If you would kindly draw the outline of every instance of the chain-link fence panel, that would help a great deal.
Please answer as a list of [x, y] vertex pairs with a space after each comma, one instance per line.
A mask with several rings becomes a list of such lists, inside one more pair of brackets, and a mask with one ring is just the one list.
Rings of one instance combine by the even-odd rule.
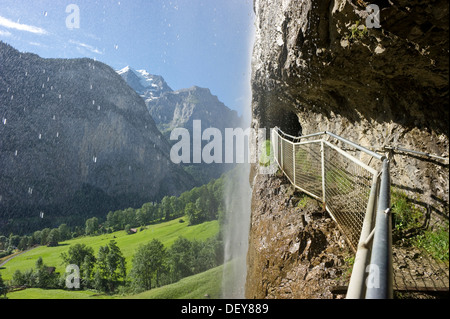
[[295, 144], [295, 182], [296, 186], [304, 190], [321, 199], [323, 198], [322, 185], [321, 146], [320, 142], [306, 142], [308, 143]]
[[375, 172], [366, 168], [355, 159], [327, 143], [324, 145], [325, 202], [331, 214], [339, 225], [349, 241], [355, 250], [358, 244], [366, 210], [373, 178]]

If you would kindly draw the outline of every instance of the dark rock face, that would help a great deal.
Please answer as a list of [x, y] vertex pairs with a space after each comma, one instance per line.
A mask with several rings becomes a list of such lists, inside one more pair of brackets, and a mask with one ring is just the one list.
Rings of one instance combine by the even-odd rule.
[[47, 216], [75, 214], [93, 215], [106, 214], [108, 209], [140, 205], [145, 201], [157, 200], [168, 194], [177, 194], [192, 186], [189, 176], [171, 162], [169, 156], [170, 146], [157, 129], [142, 99], [110, 67], [89, 59], [63, 60], [55, 59], [43, 59], [33, 54], [21, 53], [4, 43], [0, 43], [0, 116], [2, 120], [0, 127], [0, 207], [2, 221], [21, 216], [38, 216], [40, 210], [45, 211]]
[[[297, 135], [300, 129], [304, 135], [327, 130], [381, 153], [388, 153], [384, 146], [399, 146], [448, 158], [449, 140], [449, 105], [448, 82], [449, 44], [448, 40], [449, 4], [444, 0], [416, 1], [370, 1], [380, 7], [381, 28], [366, 28], [365, 2], [344, 0], [328, 1], [279, 1], [255, 0], [256, 32], [252, 63], [252, 88], [253, 92], [252, 111], [254, 129], [277, 127], [290, 134]], [[394, 152], [391, 155], [391, 174], [393, 186], [407, 193], [410, 199], [423, 208], [430, 205], [434, 222], [448, 219], [448, 200], [449, 180], [448, 161], [436, 160]], [[267, 231], [266, 225], [252, 226], [250, 240]], [[259, 264], [251, 267], [262, 269], [266, 263], [258, 257], [259, 251], [248, 251]], [[253, 202], [264, 201], [263, 197], [257, 194], [254, 187]], [[247, 281], [259, 280], [255, 272], [250, 271]], [[254, 206], [251, 213], [256, 216], [261, 215], [260, 206]], [[277, 249], [268, 242], [267, 254], [276, 253]], [[366, 164], [368, 159], [361, 158]]]

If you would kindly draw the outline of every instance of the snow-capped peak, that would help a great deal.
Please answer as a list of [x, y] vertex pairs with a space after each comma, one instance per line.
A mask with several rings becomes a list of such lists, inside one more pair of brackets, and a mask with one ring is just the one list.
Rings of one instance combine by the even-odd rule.
[[129, 71], [133, 71], [132, 70], [130, 66], [127, 66], [122, 69], [117, 71], [116, 72], [120, 75], [121, 75]]
[[135, 70], [129, 66], [127, 66], [122, 69], [117, 71], [116, 72], [124, 78], [127, 82], [136, 92], [142, 96], [149, 97], [158, 97], [164, 92], [168, 91], [172, 91], [171, 89], [164, 80], [161, 76], [151, 74], [147, 71], [143, 69], [139, 70]]

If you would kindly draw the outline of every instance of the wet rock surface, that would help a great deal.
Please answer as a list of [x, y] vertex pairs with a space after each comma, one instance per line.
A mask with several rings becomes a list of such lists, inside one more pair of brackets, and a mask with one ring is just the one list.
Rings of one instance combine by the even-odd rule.
[[320, 205], [313, 199], [295, 191], [287, 179], [274, 175], [259, 175], [255, 178], [252, 201], [252, 211], [248, 258], [247, 262], [248, 268], [246, 291], [246, 298], [278, 298], [319, 299], [333, 298], [332, 287], [345, 285], [348, 278], [348, 271], [349, 267], [346, 261], [351, 252], [344, 238], [334, 222], [326, 213], [322, 213]]
[[[368, 15], [365, 10], [366, 2], [346, 0], [326, 1], [283, 1], [255, 0], [256, 30], [252, 62], [252, 125], [253, 129], [280, 127], [284, 132], [293, 135], [330, 131], [375, 151], [388, 155], [391, 160], [391, 180], [393, 188], [405, 192], [410, 200], [423, 211], [430, 210], [430, 227], [448, 222], [449, 184], [448, 161], [428, 158], [396, 151], [388, 151], [386, 147], [395, 146], [445, 157], [449, 157], [448, 120], [448, 55], [449, 49], [448, 34], [449, 2], [441, 0], [413, 1], [371, 1], [380, 6], [381, 28], [364, 28]], [[248, 298], [331, 298], [329, 287], [338, 276], [333, 271], [339, 272], [343, 254], [339, 239], [332, 241], [332, 222], [325, 224], [326, 217], [314, 219], [313, 210], [305, 212], [292, 204], [291, 188], [283, 182], [277, 182], [274, 176], [257, 176], [253, 184], [253, 200], [248, 259], [247, 294]], [[410, 256], [411, 251], [404, 247], [395, 253], [400, 258], [398, 268], [414, 274], [408, 285], [429, 273], [423, 263], [412, 264], [410, 257], [401, 259], [400, 255]], [[379, 165], [360, 154], [353, 155], [378, 169]]]

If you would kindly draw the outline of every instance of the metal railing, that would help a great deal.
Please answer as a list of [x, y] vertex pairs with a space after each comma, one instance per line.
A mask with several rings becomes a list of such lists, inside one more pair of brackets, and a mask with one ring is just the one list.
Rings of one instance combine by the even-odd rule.
[[[352, 249], [356, 252], [355, 260], [347, 294], [347, 298], [392, 298], [392, 269], [391, 236], [390, 193], [389, 161], [386, 157], [330, 132], [321, 132], [299, 137], [295, 137], [284, 133], [278, 128], [273, 128], [271, 132], [271, 142], [275, 161], [292, 184], [303, 192], [321, 201], [325, 210], [329, 213], [344, 235]], [[339, 146], [340, 144], [350, 148], [358, 158]], [[370, 166], [361, 160], [368, 159]], [[380, 166], [378, 170], [372, 166]], [[374, 164], [371, 159], [376, 159]]]

